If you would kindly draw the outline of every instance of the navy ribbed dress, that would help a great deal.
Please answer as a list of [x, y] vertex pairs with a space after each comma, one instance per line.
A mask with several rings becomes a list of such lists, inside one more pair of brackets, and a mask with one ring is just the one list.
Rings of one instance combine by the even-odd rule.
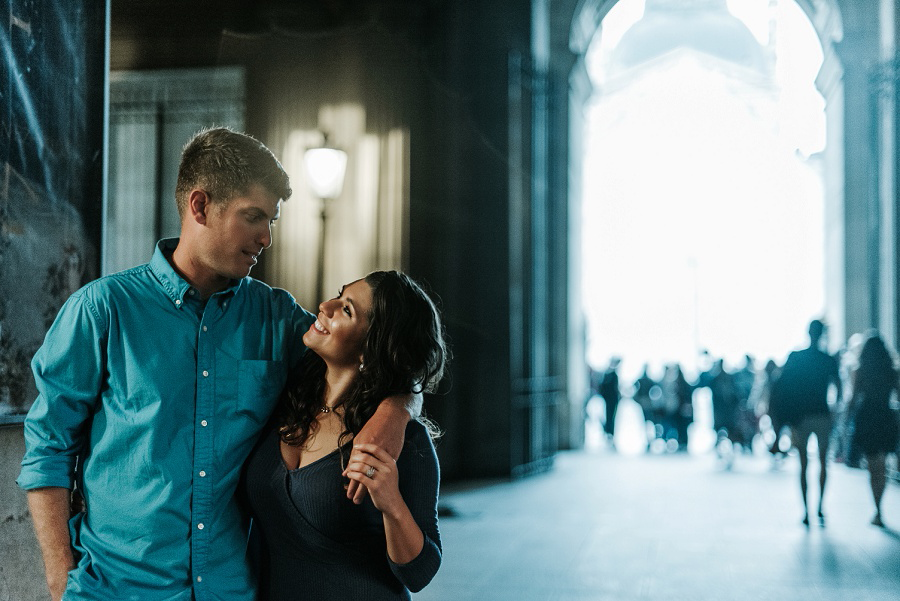
[[433, 577], [441, 563], [441, 547], [437, 516], [439, 473], [437, 457], [428, 432], [421, 423], [412, 420], [406, 430], [406, 443], [397, 463], [400, 491], [415, 520], [425, 535], [424, 549], [413, 561], [402, 565], [394, 564], [387, 555], [382, 515], [367, 497], [360, 506], [347, 499], [339, 452], [334, 452], [306, 466], [292, 470], [287, 469], [282, 459], [277, 432], [273, 431], [264, 436], [246, 463], [245, 489], [254, 520], [254, 529], [258, 528], [263, 543], [259, 578], [261, 597], [264, 601], [323, 600], [348, 598], [374, 601], [383, 600], [410, 599], [410, 591], [420, 591]]

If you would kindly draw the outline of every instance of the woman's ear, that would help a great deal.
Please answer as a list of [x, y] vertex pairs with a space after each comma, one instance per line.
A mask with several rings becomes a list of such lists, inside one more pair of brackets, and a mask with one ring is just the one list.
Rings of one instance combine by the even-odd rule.
[[197, 188], [190, 191], [188, 199], [187, 207], [190, 218], [199, 224], [206, 225], [209, 212], [211, 205], [209, 196], [205, 190]]

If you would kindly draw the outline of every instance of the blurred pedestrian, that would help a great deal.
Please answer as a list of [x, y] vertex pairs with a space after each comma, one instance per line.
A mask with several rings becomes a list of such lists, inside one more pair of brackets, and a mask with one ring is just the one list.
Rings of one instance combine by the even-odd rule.
[[775, 360], [769, 359], [762, 370], [757, 375], [748, 402], [748, 408], [755, 414], [760, 434], [771, 440], [768, 451], [777, 459], [783, 459], [785, 453], [780, 447], [781, 432], [784, 426], [782, 418], [771, 407], [771, 393], [773, 384], [781, 371]]
[[737, 397], [732, 374], [725, 370], [723, 359], [717, 359], [708, 371], [701, 373], [696, 384], [696, 388], [706, 387], [710, 388], [713, 413], [713, 428], [716, 434], [716, 451], [718, 458], [724, 462], [726, 469], [731, 469], [734, 459], [732, 435], [734, 436], [737, 424]]
[[603, 375], [598, 388], [599, 395], [604, 399], [605, 409], [604, 431], [609, 442], [614, 448], [615, 420], [617, 408], [621, 395], [619, 388], [619, 379], [617, 371], [620, 364], [620, 358], [615, 356], [610, 359], [608, 368]]
[[756, 377], [753, 357], [747, 353], [744, 358], [744, 365], [733, 374], [736, 402], [734, 432], [731, 439], [745, 451], [752, 452], [752, 442], [758, 431], [758, 424], [755, 413], [750, 406], [750, 397]]
[[847, 410], [853, 422], [852, 447], [859, 448], [865, 457], [870, 476], [870, 483], [876, 511], [871, 523], [880, 527], [884, 526], [881, 511], [881, 502], [886, 486], [886, 454], [896, 452], [900, 433], [897, 410], [891, 407], [892, 395], [900, 390], [900, 382], [895, 362], [881, 337], [875, 332], [864, 342], [859, 358], [859, 365], [853, 376], [852, 396]]
[[662, 394], [659, 384], [649, 375], [649, 366], [645, 363], [642, 373], [633, 385], [633, 399], [641, 408], [643, 413], [645, 425], [649, 424], [647, 430], [652, 430], [652, 434], [648, 434], [648, 441], [647, 450], [650, 450], [652, 441], [658, 437], [656, 430], [656, 418], [654, 414], [654, 398], [659, 399]]
[[677, 450], [686, 452], [688, 445], [688, 435], [689, 427], [693, 420], [693, 411], [692, 398], [694, 388], [685, 378], [680, 365], [676, 363], [667, 368], [663, 385], [664, 395], [667, 399], [667, 406], [671, 407], [670, 418], [673, 429], [672, 434], [666, 433], [669, 437], [677, 442]]
[[835, 386], [838, 406], [841, 402], [842, 390], [837, 359], [822, 349], [826, 325], [821, 320], [812, 320], [808, 329], [810, 344], [808, 348], [791, 352], [772, 391], [772, 401], [786, 424], [791, 427], [793, 445], [798, 451], [801, 466], [800, 475], [800, 484], [804, 507], [803, 523], [809, 526], [809, 510], [807, 490], [808, 443], [811, 436], [816, 435], [820, 464], [820, 492], [818, 510], [819, 525], [824, 525], [823, 500], [827, 474], [827, 456], [832, 426], [832, 418], [828, 398], [829, 386]]

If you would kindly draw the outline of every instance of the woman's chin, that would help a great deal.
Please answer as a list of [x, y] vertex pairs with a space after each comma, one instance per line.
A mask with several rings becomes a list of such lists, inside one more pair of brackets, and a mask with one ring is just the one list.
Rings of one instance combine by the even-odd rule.
[[303, 342], [306, 347], [312, 349], [316, 346], [316, 338], [311, 332], [307, 331], [307, 332], [303, 334], [302, 339]]

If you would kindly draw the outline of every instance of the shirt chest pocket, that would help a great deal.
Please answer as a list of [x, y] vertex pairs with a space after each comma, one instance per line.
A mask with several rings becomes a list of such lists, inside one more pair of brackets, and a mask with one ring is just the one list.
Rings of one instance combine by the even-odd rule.
[[283, 361], [237, 359], [218, 349], [216, 356], [216, 361], [218, 376], [216, 380], [216, 402], [226, 415], [230, 414], [249, 418], [260, 423], [267, 420], [275, 406], [286, 379], [286, 369]]

